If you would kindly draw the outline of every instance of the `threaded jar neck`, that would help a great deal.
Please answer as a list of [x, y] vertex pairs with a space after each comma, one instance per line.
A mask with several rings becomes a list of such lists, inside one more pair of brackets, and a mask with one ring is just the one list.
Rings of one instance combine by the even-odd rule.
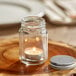
[[36, 28], [34, 29], [41, 28], [45, 28], [45, 20], [43, 18], [35, 16], [29, 16], [24, 18], [23, 17], [21, 27], [24, 28], [29, 28], [27, 29], [33, 28], [31, 29]]

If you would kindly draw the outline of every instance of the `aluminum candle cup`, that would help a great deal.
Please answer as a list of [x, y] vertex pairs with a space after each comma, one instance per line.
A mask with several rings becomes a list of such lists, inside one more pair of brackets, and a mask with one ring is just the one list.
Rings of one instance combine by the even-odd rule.
[[20, 46], [19, 55], [21, 56], [19, 56], [22, 63], [29, 65], [38, 65], [43, 63], [47, 60], [48, 56], [48, 36], [45, 26], [45, 20], [42, 18], [35, 16], [28, 16], [30, 17], [25, 17], [22, 21], [20, 30], [19, 31], [19, 48]]
[[28, 58], [29, 62], [32, 58], [33, 61], [36, 61], [40, 60], [40, 59], [42, 55], [43, 50], [40, 49], [35, 47], [32, 47], [25, 49], [24, 53], [25, 53], [26, 58]]

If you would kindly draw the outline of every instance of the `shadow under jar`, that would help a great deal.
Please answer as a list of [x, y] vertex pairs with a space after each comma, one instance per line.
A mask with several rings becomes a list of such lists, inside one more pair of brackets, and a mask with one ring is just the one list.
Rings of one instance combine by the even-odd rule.
[[19, 48], [20, 46], [19, 53], [21, 62], [28, 65], [38, 65], [43, 63], [47, 60], [48, 56], [48, 36], [45, 26], [45, 20], [42, 18], [35, 16], [29, 16], [24, 18], [23, 19], [21, 24], [21, 28], [19, 30]]

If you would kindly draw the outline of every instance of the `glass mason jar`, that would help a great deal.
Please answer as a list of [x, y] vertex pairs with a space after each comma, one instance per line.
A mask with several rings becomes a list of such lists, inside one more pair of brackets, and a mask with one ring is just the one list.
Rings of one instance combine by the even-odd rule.
[[35, 16], [29, 16], [24, 18], [23, 19], [21, 24], [21, 28], [19, 30], [19, 48], [20, 46], [19, 53], [21, 62], [28, 65], [36, 65], [44, 63], [47, 59], [48, 57], [48, 36], [45, 26], [45, 20], [42, 18]]

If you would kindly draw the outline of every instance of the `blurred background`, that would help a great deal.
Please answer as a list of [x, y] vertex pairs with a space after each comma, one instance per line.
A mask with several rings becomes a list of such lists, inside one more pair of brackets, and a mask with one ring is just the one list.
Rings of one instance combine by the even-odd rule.
[[0, 0], [0, 38], [5, 38], [18, 37], [18, 31], [20, 27], [21, 23], [21, 19], [24, 17], [29, 16], [36, 16], [43, 17], [46, 21], [46, 25], [49, 36], [50, 41], [51, 40], [63, 42], [71, 45], [76, 46], [76, 0]]

